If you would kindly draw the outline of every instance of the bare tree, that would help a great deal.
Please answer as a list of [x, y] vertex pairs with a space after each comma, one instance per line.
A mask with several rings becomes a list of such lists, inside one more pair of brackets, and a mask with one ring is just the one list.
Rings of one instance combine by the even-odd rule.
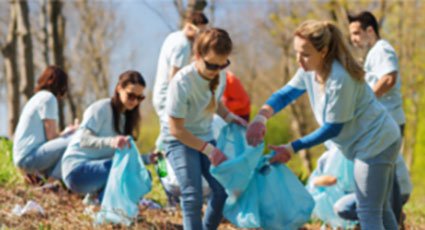
[[109, 97], [110, 81], [111, 58], [113, 50], [118, 42], [124, 28], [122, 21], [117, 16], [115, 12], [113, 3], [89, 1], [86, 0], [73, 2], [68, 11], [70, 20], [73, 24], [68, 27], [68, 32], [75, 34], [69, 41], [71, 49], [69, 51], [69, 72], [73, 80], [77, 87], [72, 87], [73, 98], [75, 101], [77, 115], [81, 115], [84, 107], [89, 103], [101, 98]]
[[[60, 0], [49, 0], [46, 8], [46, 12], [48, 17], [48, 38], [49, 50], [51, 50], [53, 55], [53, 64], [61, 67], [66, 70], [66, 66], [64, 53], [65, 43], [65, 18], [62, 12], [63, 6], [63, 2]], [[69, 107], [70, 112], [73, 120], [77, 117], [76, 110], [76, 106], [72, 95], [72, 87], [69, 87], [66, 97]], [[59, 101], [59, 126], [62, 130], [65, 126], [65, 118], [64, 113], [65, 105], [64, 101]], [[70, 78], [70, 80], [70, 86], [72, 83]]]
[[10, 6], [10, 18], [7, 38], [5, 43], [2, 47], [2, 53], [4, 57], [5, 69], [7, 84], [7, 98], [8, 120], [8, 135], [12, 137], [19, 118], [20, 97], [19, 96], [19, 77], [16, 59], [17, 53], [17, 14], [15, 5], [12, 3]]
[[16, 10], [17, 24], [17, 36], [18, 48], [20, 71], [21, 80], [20, 84], [21, 86], [20, 90], [24, 97], [24, 101], [28, 101], [33, 94], [34, 88], [34, 72], [33, 53], [33, 49], [31, 35], [31, 29], [29, 17], [29, 13], [28, 4], [27, 0], [13, 0], [11, 4], [15, 6]]

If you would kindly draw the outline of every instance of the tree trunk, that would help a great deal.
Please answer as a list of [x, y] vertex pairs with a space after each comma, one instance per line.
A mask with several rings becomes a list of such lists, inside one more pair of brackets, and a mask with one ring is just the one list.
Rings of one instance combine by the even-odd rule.
[[20, 91], [24, 97], [24, 101], [26, 102], [30, 99], [33, 94], [34, 88], [34, 72], [33, 53], [33, 49], [31, 35], [31, 28], [29, 20], [29, 13], [28, 4], [27, 0], [21, 0], [13, 2], [16, 8], [17, 23], [18, 45], [18, 49], [20, 60], [20, 65], [21, 87]]
[[18, 122], [19, 116], [20, 101], [19, 92], [19, 77], [16, 58], [17, 56], [16, 50], [17, 42], [17, 19], [16, 10], [13, 1], [10, 6], [11, 11], [10, 14], [10, 19], [8, 33], [6, 43], [2, 48], [2, 52], [4, 57], [5, 69], [7, 84], [7, 98], [8, 120], [8, 134], [10, 138], [13, 138], [14, 131]]
[[[47, 8], [48, 22], [48, 33], [49, 37], [48, 40], [49, 44], [49, 48], [53, 54], [53, 64], [60, 67], [64, 69], [63, 45], [60, 39], [59, 29], [60, 17], [62, 6], [62, 2], [60, 1], [48, 0]], [[65, 128], [65, 122], [64, 107], [65, 105], [62, 99], [58, 101], [59, 104], [59, 129], [61, 130]]]

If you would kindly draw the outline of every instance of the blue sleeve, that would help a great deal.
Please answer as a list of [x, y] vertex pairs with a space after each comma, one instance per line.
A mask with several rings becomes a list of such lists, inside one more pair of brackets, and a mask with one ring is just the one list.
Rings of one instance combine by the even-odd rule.
[[291, 143], [292, 146], [294, 150], [294, 152], [296, 152], [302, 149], [309, 148], [316, 145], [324, 142], [339, 135], [343, 127], [343, 123], [325, 123], [323, 126], [308, 135], [301, 138]]
[[284, 108], [293, 101], [299, 97], [304, 93], [306, 92], [306, 90], [295, 88], [291, 86], [287, 85], [284, 86], [284, 87], [272, 94], [266, 102], [265, 104], [266, 104], [272, 107], [274, 111], [274, 113], [277, 113]]

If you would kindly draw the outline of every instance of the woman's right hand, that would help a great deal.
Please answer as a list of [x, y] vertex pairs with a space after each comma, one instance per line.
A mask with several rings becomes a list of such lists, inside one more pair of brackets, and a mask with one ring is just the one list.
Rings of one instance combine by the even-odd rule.
[[210, 160], [212, 165], [217, 166], [223, 162], [227, 160], [227, 158], [218, 148], [214, 148], [214, 149], [208, 156], [209, 160]]
[[117, 136], [112, 139], [112, 140], [111, 144], [112, 148], [118, 149], [122, 149], [126, 147], [130, 148], [130, 143], [129, 138], [128, 136], [120, 135]]
[[208, 157], [212, 165], [216, 166], [220, 164], [224, 161], [227, 160], [227, 157], [217, 148], [211, 144], [206, 142], [205, 142], [200, 151]]
[[252, 146], [256, 146], [262, 142], [264, 138], [266, 130], [266, 128], [265, 124], [267, 120], [266, 116], [261, 115], [257, 115], [253, 122], [249, 124], [248, 129], [247, 127], [246, 137], [248, 144]]

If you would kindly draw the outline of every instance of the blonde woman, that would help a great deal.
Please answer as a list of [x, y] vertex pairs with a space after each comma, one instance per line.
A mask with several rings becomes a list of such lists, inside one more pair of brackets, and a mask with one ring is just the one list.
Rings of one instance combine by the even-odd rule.
[[401, 137], [399, 129], [396, 123], [377, 100], [372, 91], [365, 82], [363, 69], [354, 59], [345, 43], [340, 31], [332, 22], [320, 21], [306, 21], [297, 28], [294, 34], [294, 47], [300, 67], [289, 83], [275, 93], [269, 98], [247, 130], [247, 139], [250, 144], [256, 145], [262, 141], [266, 130], [265, 124], [268, 119], [307, 91], [316, 120], [321, 127], [308, 135], [290, 143], [279, 146], [270, 146], [277, 154], [270, 161], [284, 163], [288, 161], [294, 153], [302, 149], [314, 146], [329, 140], [349, 159], [354, 161], [355, 192], [358, 202], [358, 213], [361, 229], [372, 230], [397, 229], [397, 223], [389, 203], [389, 193], [392, 187], [394, 165], [401, 142]]

